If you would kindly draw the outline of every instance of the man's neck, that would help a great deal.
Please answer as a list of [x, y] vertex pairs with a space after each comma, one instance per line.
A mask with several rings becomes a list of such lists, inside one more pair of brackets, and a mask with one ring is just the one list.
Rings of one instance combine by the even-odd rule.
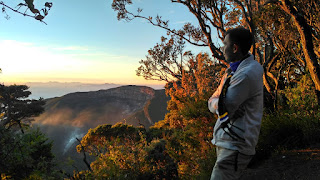
[[240, 61], [242, 61], [250, 56], [250, 55], [248, 52], [246, 55], [242, 55], [242, 54], [238, 56], [241, 58], [238, 58], [235, 60], [229, 63], [234, 63]]

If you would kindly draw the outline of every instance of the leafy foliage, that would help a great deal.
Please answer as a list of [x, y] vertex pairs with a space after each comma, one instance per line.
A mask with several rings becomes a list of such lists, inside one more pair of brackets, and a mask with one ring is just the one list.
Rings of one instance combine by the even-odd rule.
[[37, 116], [44, 111], [43, 105], [45, 103], [43, 99], [33, 100], [27, 99], [31, 92], [27, 90], [29, 87], [22, 85], [12, 85], [8, 86], [0, 85], [0, 126], [7, 127], [5, 128], [10, 128], [18, 125], [23, 133], [23, 126], [27, 126], [31, 122], [33, 117]]
[[[196, 56], [190, 56], [187, 66], [183, 72], [181, 80], [167, 83], [166, 88], [166, 92], [171, 98], [167, 107], [169, 111], [164, 120], [155, 124], [155, 127], [166, 129], [170, 129], [175, 132], [169, 138], [171, 143], [172, 155], [178, 163], [178, 171], [181, 178], [189, 177], [200, 178], [198, 177], [206, 178], [210, 177], [211, 170], [215, 157], [214, 150], [211, 143], [213, 128], [216, 117], [208, 111], [207, 105], [207, 101], [219, 83], [220, 78], [224, 69], [222, 65], [211, 60], [207, 54], [200, 53]], [[208, 172], [207, 174], [203, 172]]]
[[43, 112], [44, 101], [42, 99], [38, 100], [31, 100], [27, 99], [31, 93], [26, 85], [14, 85], [8, 86], [0, 85], [0, 160], [0, 173], [3, 179], [22, 179], [26, 178], [35, 179], [40, 179], [44, 178], [48, 179], [56, 177], [56, 175], [53, 170], [54, 166], [54, 156], [51, 152], [52, 142], [48, 142], [48, 138], [43, 134], [38, 129], [34, 130], [29, 127], [32, 117], [36, 116]]
[[161, 44], [156, 44], [153, 48], [148, 51], [148, 55], [146, 56], [146, 60], [142, 60], [139, 62], [141, 65], [136, 71], [137, 76], [141, 76], [148, 80], [153, 80], [164, 81], [169, 82], [177, 79], [181, 79], [183, 68], [186, 62], [186, 57], [188, 53], [183, 53], [184, 46], [185, 42], [180, 38], [174, 37], [176, 36], [171, 36], [170, 40], [164, 37], [161, 37]]
[[[80, 144], [85, 147], [84, 151], [96, 156], [96, 160], [91, 165], [92, 171], [83, 171], [73, 176], [77, 178], [97, 178], [110, 179], [114, 178], [123, 179], [128, 178], [137, 179], [146, 178], [157, 179], [166, 178], [173, 179], [177, 178], [182, 179], [209, 179], [215, 159], [215, 151], [211, 142], [215, 116], [207, 110], [207, 100], [217, 86], [224, 69], [222, 65], [211, 60], [207, 54], [199, 54], [195, 56], [189, 55], [190, 59], [181, 74], [181, 79], [167, 83], [165, 92], [172, 98], [168, 103], [169, 112], [164, 119], [148, 129], [121, 124], [113, 125], [103, 125], [89, 131]], [[297, 84], [289, 84], [279, 92], [278, 111], [271, 114], [265, 114], [262, 122], [261, 133], [257, 147], [257, 154], [254, 159], [253, 164], [267, 158], [274, 152], [285, 149], [300, 148], [319, 142], [320, 137], [319, 122], [320, 116], [311, 79], [306, 75], [301, 77]], [[80, 145], [77, 151], [81, 151]]]
[[[167, 107], [169, 111], [164, 120], [157, 123], [145, 133], [148, 144], [155, 139], [165, 140], [166, 151], [176, 165], [179, 178], [209, 178], [215, 157], [214, 150], [211, 142], [215, 116], [207, 110], [207, 101], [217, 86], [224, 69], [224, 59], [222, 53], [218, 47], [220, 45], [214, 43], [211, 34], [213, 27], [218, 31], [218, 37], [222, 40], [227, 29], [239, 26], [248, 27], [254, 34], [257, 39], [251, 53], [257, 55], [257, 60], [265, 67], [264, 82], [267, 91], [272, 98], [270, 106], [274, 108], [272, 113], [264, 116], [259, 143], [257, 147], [258, 154], [266, 155], [280, 148], [288, 148], [301, 147], [307, 143], [312, 143], [318, 138], [309, 138], [318, 132], [314, 127], [318, 127], [316, 123], [318, 117], [314, 94], [310, 97], [311, 90], [303, 87], [310, 85], [314, 87], [304, 76], [307, 72], [307, 56], [299, 39], [301, 34], [295, 25], [291, 15], [283, 12], [283, 8], [277, 4], [266, 4], [266, 1], [252, 1], [238, 0], [222, 1], [218, 0], [212, 1], [177, 1], [173, 0], [170, 2], [185, 5], [198, 21], [198, 27], [187, 22], [180, 30], [170, 28], [168, 20], [163, 20], [161, 16], [151, 17], [142, 15], [142, 9], [138, 8], [137, 13], [129, 11], [127, 7], [134, 3], [130, 0], [114, 0], [111, 7], [118, 12], [118, 19], [129, 21], [138, 18], [147, 20], [150, 24], [167, 30], [170, 39], [162, 38], [160, 43], [149, 50], [147, 59], [139, 61], [141, 65], [137, 71], [137, 75], [149, 80], [155, 80], [166, 81], [166, 94], [171, 97]], [[195, 56], [190, 52], [183, 53], [184, 41], [197, 46], [208, 46], [216, 61], [212, 61], [207, 54], [199, 54]], [[304, 9], [313, 7], [313, 11], [317, 12], [317, 6], [313, 1], [309, 1], [303, 8], [300, 3], [294, 3], [294, 7]], [[308, 21], [314, 29], [313, 36], [314, 40], [318, 37], [315, 23]], [[310, 13], [305, 17], [314, 22], [315, 17], [311, 17]], [[300, 111], [295, 111], [298, 106]], [[304, 10], [300, 12], [308, 12]]]
[[0, 174], [4, 175], [9, 176], [14, 179], [20, 179], [28, 177], [32, 177], [47, 178], [53, 177], [54, 173], [53, 169], [55, 165], [53, 159], [54, 161], [54, 156], [51, 152], [52, 142], [48, 142], [48, 138], [37, 129], [37, 130], [28, 129], [24, 134], [11, 131], [0, 127]]
[[256, 161], [261, 161], [261, 159], [265, 159], [275, 152], [287, 149], [302, 148], [317, 145], [320, 139], [320, 128], [319, 130], [320, 122], [320, 115], [315, 93], [311, 78], [307, 74], [301, 78], [296, 87], [288, 87], [284, 90], [280, 91], [280, 93], [284, 93], [279, 97], [278, 106], [279, 109], [276, 113], [270, 114], [265, 113], [262, 122], [261, 131], [257, 147]]
[[[213, 114], [208, 111], [207, 106], [207, 100], [213, 93], [218, 84], [223, 71], [222, 67], [219, 63], [215, 63], [211, 60], [207, 54], [201, 54], [201, 53], [196, 56], [190, 56], [187, 66], [183, 71], [181, 80], [170, 82], [166, 84], [166, 94], [172, 98], [168, 103], [168, 110], [170, 111], [166, 116], [164, 122], [159, 123], [167, 123], [168, 127], [173, 128], [180, 128], [185, 127], [188, 123], [188, 121], [183, 121], [184, 117], [186, 119], [201, 118], [199, 117], [213, 118]], [[155, 127], [164, 127], [162, 126], [158, 126], [156, 123]]]
[[[169, 112], [164, 120], [157, 123], [149, 129], [140, 128], [122, 124], [110, 125], [102, 125], [88, 131], [77, 147], [78, 152], [85, 152], [97, 158], [90, 166], [93, 171], [83, 171], [73, 176], [76, 178], [90, 177], [101, 178], [127, 178], [138, 179], [145, 178], [150, 179], [201, 178], [209, 178], [215, 157], [215, 151], [211, 143], [214, 120], [214, 115], [207, 110], [207, 100], [211, 95], [218, 84], [223, 70], [221, 64], [213, 62], [207, 54], [198, 54], [196, 57], [189, 53], [188, 60], [182, 70], [180, 80], [172, 81], [166, 84], [166, 92], [171, 98], [168, 104], [168, 108]], [[211, 78], [214, 76], [218, 78]]]
[[[283, 0], [275, 1], [257, 1], [235, 0], [199, 0], [171, 0], [172, 3], [177, 3], [185, 6], [198, 19], [198, 26], [187, 23], [180, 29], [174, 29], [169, 26], [169, 21], [163, 20], [161, 16], [151, 17], [142, 15], [142, 9], [137, 9], [136, 13], [130, 12], [127, 7], [134, 3], [130, 0], [114, 0], [111, 7], [118, 12], [118, 19], [130, 21], [136, 18], [143, 18], [153, 25], [167, 30], [169, 38], [162, 37], [160, 42], [148, 51], [147, 59], [139, 61], [141, 65], [137, 71], [137, 75], [149, 80], [166, 81], [166, 94], [172, 98], [168, 103], [169, 112], [163, 121], [157, 123], [149, 129], [122, 124], [110, 125], [102, 125], [88, 131], [77, 148], [78, 152], [86, 153], [97, 158], [91, 164], [89, 170], [74, 174], [75, 179], [85, 178], [90, 179], [185, 179], [208, 179], [215, 159], [215, 151], [211, 143], [213, 127], [216, 117], [207, 110], [207, 101], [217, 86], [226, 64], [218, 43], [213, 42], [212, 31], [216, 28], [218, 38], [222, 40], [227, 29], [239, 26], [248, 27], [254, 34], [256, 39], [252, 52], [265, 69], [264, 80], [265, 88], [272, 98], [273, 111], [264, 114], [260, 138], [257, 148], [257, 154], [265, 157], [280, 149], [301, 147], [319, 142], [319, 103], [314, 92], [319, 92], [317, 76], [319, 76], [319, 5], [316, 0], [300, 1]], [[25, 103], [29, 106], [33, 101], [20, 101], [27, 96], [26, 87], [18, 87], [18, 93], [14, 93], [9, 88], [1, 93], [1, 101], [2, 105], [0, 117], [2, 123], [7, 127], [16, 124], [20, 125], [21, 121], [27, 117], [31, 117], [42, 110], [30, 108], [21, 104]], [[35, 19], [42, 21], [53, 4], [46, 4], [42, 15], [33, 5], [33, 1], [27, 1], [17, 6], [26, 8], [34, 14]], [[215, 60], [211, 60], [208, 54], [201, 53], [195, 56], [190, 52], [184, 52], [184, 41], [200, 47], [208, 46]], [[21, 162], [21, 158], [30, 158], [13, 153], [12, 157], [19, 157], [16, 162]], [[26, 112], [21, 116], [22, 109], [27, 107], [31, 110], [30, 115]], [[3, 173], [3, 177], [17, 175], [9, 171]], [[8, 8], [16, 12], [19, 10], [7, 7], [4, 3], [0, 3], [3, 7]], [[36, 176], [37, 173], [29, 172], [25, 175]], [[3, 152], [9, 153], [5, 146]], [[7, 102], [15, 102], [14, 106]], [[26, 142], [21, 139], [19, 143]], [[45, 172], [40, 168], [39, 172]]]
[[113, 0], [112, 7], [118, 14], [118, 20], [122, 20], [131, 21], [137, 18], [144, 19], [154, 26], [162, 28], [168, 31], [168, 33], [178, 37], [195, 46], [207, 46], [211, 49], [212, 56], [222, 63], [227, 65], [224, 59], [222, 52], [218, 46], [222, 43], [218, 43], [212, 34], [214, 28], [217, 33], [217, 37], [222, 41], [226, 31], [231, 28], [239, 26], [245, 27], [251, 30], [255, 37], [255, 42], [251, 52], [256, 58], [265, 68], [264, 79], [264, 83], [266, 91], [265, 96], [265, 104], [270, 111], [276, 111], [277, 90], [281, 90], [283, 84], [295, 83], [308, 69], [317, 91], [317, 98], [320, 103], [320, 80], [319, 75], [320, 70], [319, 61], [320, 57], [319, 48], [319, 4], [316, 0], [300, 1], [285, 0], [273, 1], [264, 0], [258, 1], [236, 0], [202, 0], [198, 1], [192, 0], [171, 0], [171, 2], [185, 6], [195, 17], [199, 21], [195, 24], [187, 22], [181, 29], [176, 29], [171, 26], [169, 20], [165, 20], [159, 15], [155, 17], [144, 15], [142, 9], [138, 8], [137, 12], [130, 11], [130, 7], [134, 2], [130, 0]]
[[303, 116], [310, 116], [310, 117], [319, 115], [318, 108], [319, 110], [319, 106], [317, 103], [316, 97], [315, 90], [314, 86], [309, 74], [305, 74], [307, 75], [302, 76], [301, 80], [296, 84], [296, 87], [287, 87], [282, 91], [279, 92], [284, 95], [286, 99], [282, 100], [284, 107], [281, 108], [282, 112], [286, 112], [296, 117]]
[[147, 133], [145, 129], [141, 128], [136, 128], [132, 126], [119, 123], [113, 126], [109, 125], [101, 125], [94, 129], [89, 130], [87, 135], [82, 139], [81, 144], [77, 146], [78, 152], [85, 151], [92, 155], [96, 156], [96, 160], [90, 164], [92, 171], [80, 172], [79, 174], [75, 174], [75, 177], [94, 177], [100, 179], [123, 179], [127, 178], [134, 179], [169, 179], [177, 177], [176, 165], [173, 160], [169, 155], [167, 151], [166, 144], [167, 142], [163, 139], [154, 139], [148, 142], [146, 137]]

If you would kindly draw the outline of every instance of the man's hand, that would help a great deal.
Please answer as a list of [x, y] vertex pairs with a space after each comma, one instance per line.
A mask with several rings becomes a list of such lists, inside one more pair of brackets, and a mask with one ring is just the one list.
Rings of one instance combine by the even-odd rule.
[[240, 106], [238, 110], [236, 110], [233, 116], [234, 119], [237, 119], [242, 117], [242, 115], [243, 117], [245, 113], [245, 109], [244, 106]]

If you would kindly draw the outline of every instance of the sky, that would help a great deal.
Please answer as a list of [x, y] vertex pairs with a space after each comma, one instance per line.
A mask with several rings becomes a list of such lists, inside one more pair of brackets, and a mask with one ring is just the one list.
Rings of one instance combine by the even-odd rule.
[[[55, 0], [49, 14], [44, 20], [47, 24], [42, 23], [31, 18], [22, 16], [7, 9], [7, 13], [10, 17], [10, 20], [5, 19], [5, 14], [0, 14], [0, 67], [3, 71], [0, 75], [0, 82], [5, 84], [12, 83], [22, 84], [28, 82], [69, 82], [92, 83], [138, 84], [165, 84], [158, 81], [147, 81], [140, 77], [136, 76], [135, 70], [139, 67], [139, 61], [147, 56], [147, 51], [160, 41], [160, 37], [166, 35], [166, 31], [157, 27], [153, 26], [144, 20], [136, 19], [130, 22], [122, 21], [117, 21], [116, 13], [111, 7], [112, 0], [96, 0], [92, 1], [84, 0]], [[134, 5], [129, 8], [134, 10], [138, 7], [143, 9], [142, 15], [150, 16], [160, 15], [169, 20], [170, 25], [177, 28], [182, 27], [186, 21], [196, 23], [195, 17], [182, 5], [170, 2], [170, 0], [133, 0]], [[14, 7], [23, 0], [6, 0], [5, 3]], [[46, 1], [40, 0], [35, 0], [35, 7], [41, 9]], [[190, 45], [187, 50], [203, 51]], [[210, 50], [204, 50], [206, 53]]]

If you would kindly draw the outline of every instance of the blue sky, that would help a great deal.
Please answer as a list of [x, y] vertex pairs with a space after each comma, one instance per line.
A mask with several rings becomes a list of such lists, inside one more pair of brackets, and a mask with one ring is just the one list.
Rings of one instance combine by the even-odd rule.
[[[166, 34], [165, 30], [155, 27], [143, 20], [137, 19], [130, 22], [118, 21], [115, 13], [111, 7], [112, 0], [96, 0], [92, 1], [84, 0], [54, 0], [53, 6], [45, 20], [48, 25], [8, 10], [7, 11], [11, 19], [6, 20], [3, 13], [0, 17], [0, 49], [3, 51], [0, 54], [0, 67], [3, 71], [0, 77], [0, 81], [6, 83], [41, 82], [55, 81], [60, 82], [103, 83], [138, 84], [159, 84], [159, 81], [146, 81], [141, 77], [135, 76], [135, 71], [139, 65], [139, 60], [144, 59], [148, 50], [154, 46], [159, 41], [161, 36]], [[194, 16], [184, 7], [178, 4], [172, 3], [168, 0], [135, 0], [132, 9], [139, 7], [143, 9], [142, 15], [154, 16], [158, 14], [169, 20], [171, 25], [178, 28], [183, 26], [186, 21], [196, 22]], [[8, 0], [4, 2], [10, 5], [15, 6], [23, 0]], [[39, 0], [35, 0], [36, 8], [42, 8], [45, 1]], [[201, 51], [201, 49], [188, 45], [187, 50]], [[206, 52], [210, 52], [207, 48], [202, 50]]]

